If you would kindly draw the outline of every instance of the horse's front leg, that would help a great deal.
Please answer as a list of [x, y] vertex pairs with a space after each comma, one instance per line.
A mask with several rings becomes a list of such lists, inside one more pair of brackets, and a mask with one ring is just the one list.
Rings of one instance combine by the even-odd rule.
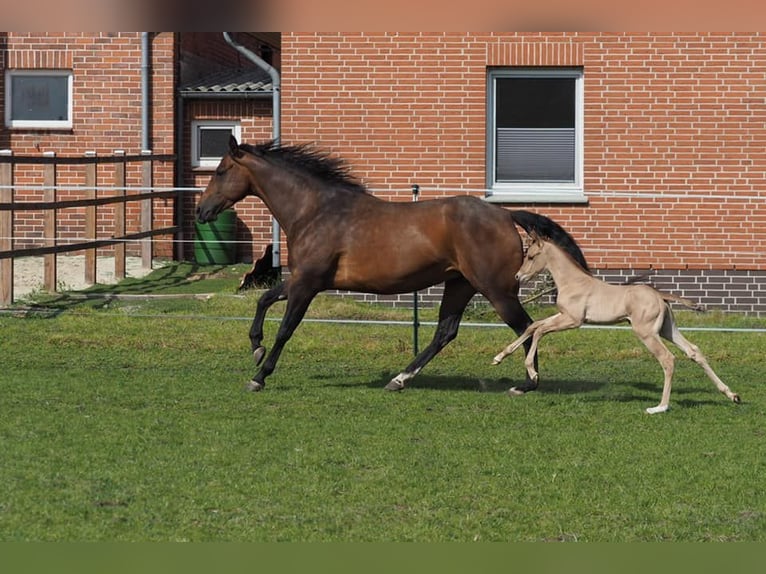
[[261, 363], [266, 353], [266, 349], [261, 344], [264, 336], [263, 329], [265, 319], [268, 309], [275, 303], [286, 298], [288, 279], [265, 292], [258, 301], [256, 312], [250, 329], [249, 336], [251, 343], [251, 348], [256, 365]]
[[274, 370], [284, 346], [302, 320], [308, 307], [318, 291], [302, 283], [293, 281], [290, 285], [286, 295], [287, 301], [287, 307], [276, 336], [274, 344], [260, 369], [247, 386], [248, 390], [255, 391], [261, 391], [265, 386], [265, 380]]

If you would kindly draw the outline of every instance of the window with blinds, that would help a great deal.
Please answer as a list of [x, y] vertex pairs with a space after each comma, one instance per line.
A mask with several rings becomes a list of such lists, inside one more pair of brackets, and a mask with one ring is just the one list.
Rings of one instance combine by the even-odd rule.
[[493, 195], [517, 197], [528, 202], [530, 194], [537, 194], [541, 201], [555, 200], [551, 196], [559, 193], [564, 201], [574, 193], [582, 194], [581, 176], [582, 166], [582, 73], [580, 69], [501, 69], [491, 71], [489, 76], [488, 145], [488, 186]]

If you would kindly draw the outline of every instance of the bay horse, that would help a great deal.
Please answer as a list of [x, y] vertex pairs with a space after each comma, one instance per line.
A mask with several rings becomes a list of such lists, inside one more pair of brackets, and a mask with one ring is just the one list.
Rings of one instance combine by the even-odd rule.
[[[248, 390], [262, 391], [285, 345], [301, 321], [313, 298], [322, 290], [337, 289], [380, 294], [408, 293], [444, 282], [436, 331], [431, 342], [408, 366], [384, 387], [389, 390], [401, 390], [440, 350], [456, 337], [464, 309], [477, 291], [486, 297], [500, 316], [518, 334], [533, 322], [518, 300], [519, 285], [515, 275], [523, 260], [522, 242], [514, 222], [530, 233], [535, 230], [551, 237], [584, 266], [588, 266], [578, 245], [564, 229], [547, 217], [525, 211], [510, 211], [467, 195], [416, 202], [389, 202], [376, 197], [352, 175], [346, 162], [309, 144], [290, 146], [271, 141], [258, 145], [239, 144], [232, 136], [227, 154], [223, 157], [201, 197], [196, 211], [199, 222], [213, 221], [219, 213], [249, 195], [260, 197], [287, 236], [289, 277], [260, 296], [249, 334], [253, 357], [259, 369], [247, 386]], [[287, 299], [287, 305], [270, 353], [262, 346], [263, 326], [267, 310], [276, 302]], [[528, 379], [517, 389], [523, 393], [537, 388], [537, 381]]]
[[608, 324], [628, 320], [635, 334], [658, 360], [664, 372], [664, 385], [661, 400], [657, 406], [645, 409], [650, 414], [668, 411], [674, 367], [674, 356], [662, 342], [663, 338], [675, 344], [691, 359], [700, 365], [719, 390], [735, 403], [740, 403], [740, 397], [731, 391], [714, 372], [700, 349], [681, 334], [675, 322], [669, 302], [676, 302], [697, 310], [699, 306], [687, 299], [659, 291], [648, 285], [612, 285], [595, 278], [555, 244], [532, 231], [525, 260], [515, 276], [520, 282], [527, 281], [545, 269], [549, 271], [558, 289], [557, 306], [559, 313], [532, 323], [521, 335], [493, 359], [495, 365], [531, 339], [525, 362], [529, 377], [535, 382], [538, 378], [535, 359], [540, 339], [546, 334], [578, 327], [585, 323]]

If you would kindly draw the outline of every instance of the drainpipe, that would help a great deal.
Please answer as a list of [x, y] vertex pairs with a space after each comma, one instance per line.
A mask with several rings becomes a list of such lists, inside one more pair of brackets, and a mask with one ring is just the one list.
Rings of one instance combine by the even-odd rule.
[[[272, 137], [277, 145], [280, 141], [280, 98], [281, 84], [279, 72], [274, 68], [253, 52], [235, 41], [228, 32], [223, 32], [225, 41], [249, 60], [268, 73], [271, 79], [273, 88], [272, 97], [272, 113], [273, 117], [272, 122], [273, 126]], [[273, 246], [272, 267], [279, 269], [281, 266], [280, 233], [280, 228], [276, 218], [272, 217], [272, 238]]]
[[142, 94], [141, 139], [141, 151], [147, 151], [151, 149], [150, 136], [149, 137], [150, 125], [150, 72], [151, 68], [150, 61], [150, 33], [146, 32], [141, 32], [141, 90]]

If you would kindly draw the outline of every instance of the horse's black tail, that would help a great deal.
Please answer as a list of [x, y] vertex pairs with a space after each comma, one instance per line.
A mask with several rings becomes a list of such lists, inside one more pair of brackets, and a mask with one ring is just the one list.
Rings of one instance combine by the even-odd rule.
[[553, 220], [543, 215], [521, 210], [510, 211], [510, 213], [514, 221], [528, 233], [534, 231], [540, 236], [554, 242], [568, 253], [577, 262], [588, 272], [589, 268], [581, 250], [569, 233]]

